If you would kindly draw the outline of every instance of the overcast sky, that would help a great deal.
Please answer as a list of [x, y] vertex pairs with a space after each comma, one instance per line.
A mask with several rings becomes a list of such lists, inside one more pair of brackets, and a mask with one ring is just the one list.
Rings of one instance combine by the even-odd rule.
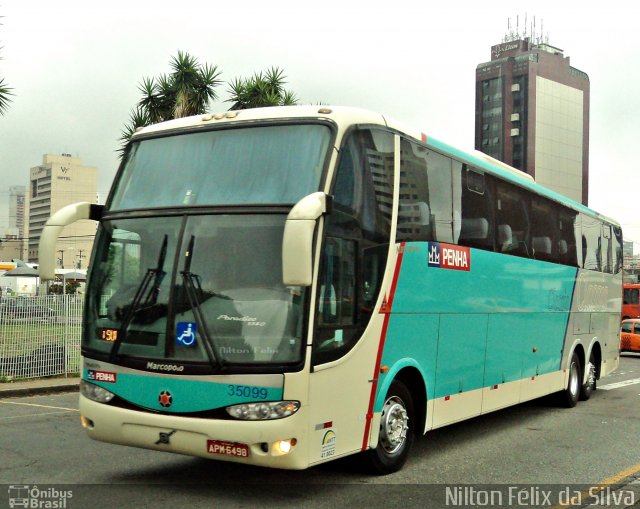
[[[16, 94], [5, 116], [0, 118], [0, 225], [6, 224], [8, 186], [28, 184], [29, 168], [41, 163], [43, 153], [70, 153], [98, 170], [98, 192], [104, 200], [118, 165], [118, 139], [131, 110], [139, 98], [138, 85], [143, 78], [170, 72], [169, 61], [180, 49], [220, 69], [225, 82], [276, 66], [284, 69], [289, 86], [303, 104], [316, 103], [357, 106], [375, 110], [461, 148], [473, 149], [475, 67], [490, 59], [490, 47], [501, 42], [511, 24], [529, 32], [535, 17], [536, 31], [549, 36], [549, 43], [563, 50], [573, 66], [589, 74], [591, 86], [589, 206], [621, 223], [627, 240], [640, 243], [640, 219], [636, 151], [639, 140], [640, 82], [636, 8], [619, 2], [547, 1], [441, 2], [444, 6], [423, 0], [365, 1], [212, 1], [116, 0], [100, 3], [88, 1], [0, 0], [0, 74]], [[211, 111], [223, 111], [229, 108], [226, 84], [221, 86]]]

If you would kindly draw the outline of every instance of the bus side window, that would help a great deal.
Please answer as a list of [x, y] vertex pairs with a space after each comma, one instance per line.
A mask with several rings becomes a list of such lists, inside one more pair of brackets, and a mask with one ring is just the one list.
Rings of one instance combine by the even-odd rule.
[[558, 261], [563, 264], [576, 267], [578, 266], [578, 254], [576, 248], [576, 236], [575, 238], [577, 212], [561, 207], [558, 213], [558, 231], [559, 235], [558, 246]]
[[451, 158], [435, 152], [420, 144], [402, 138], [401, 143], [400, 195], [396, 241], [428, 241], [432, 240], [452, 243], [452, 209]]
[[561, 262], [561, 257], [567, 252], [568, 248], [566, 240], [560, 240], [556, 227], [559, 224], [557, 216], [557, 209], [550, 201], [535, 196], [531, 201], [531, 230], [533, 254], [536, 259], [557, 263]]
[[355, 287], [355, 242], [337, 238], [326, 238], [323, 280], [320, 281], [320, 295], [318, 307], [319, 325], [353, 325], [355, 315], [354, 310], [355, 300], [353, 292]]
[[388, 247], [384, 245], [368, 248], [363, 250], [362, 273], [363, 271], [362, 298], [362, 305], [361, 312], [368, 314], [371, 313], [376, 302], [384, 274]]
[[621, 228], [617, 226], [613, 226], [612, 230], [615, 240], [615, 258], [614, 273], [617, 274], [622, 270], [623, 264], [623, 254], [622, 237], [622, 233]]
[[347, 353], [356, 343], [363, 332], [378, 298], [388, 254], [391, 228], [393, 185], [394, 135], [388, 131], [377, 129], [353, 129], [345, 139], [340, 151], [340, 157], [332, 186], [334, 201], [332, 211], [325, 216], [323, 246], [317, 290], [317, 300], [312, 362], [316, 365], [336, 360]]
[[453, 172], [453, 200], [454, 228], [455, 232], [454, 241], [461, 245], [488, 250], [493, 250], [494, 242], [494, 216], [490, 182], [486, 175], [469, 167], [464, 164]]
[[582, 268], [600, 272], [602, 269], [602, 254], [601, 223], [597, 220], [581, 213], [581, 217], [583, 257]]
[[613, 251], [613, 241], [611, 233], [611, 226], [606, 224], [602, 226], [602, 246], [603, 250], [602, 255], [603, 268], [603, 272], [611, 274], [614, 273], [614, 265], [615, 263]]
[[[540, 232], [540, 236], [531, 240], [529, 198], [523, 190], [503, 182], [497, 182], [496, 187], [495, 212], [496, 216], [496, 222], [499, 226], [498, 234], [505, 231], [505, 225], [509, 227], [510, 233], [508, 246], [503, 234], [497, 238], [498, 250], [510, 254], [523, 257], [532, 257], [539, 258], [535, 254], [536, 247], [542, 258], [551, 253], [551, 241], [544, 229]], [[532, 240], [537, 243], [534, 247]]]

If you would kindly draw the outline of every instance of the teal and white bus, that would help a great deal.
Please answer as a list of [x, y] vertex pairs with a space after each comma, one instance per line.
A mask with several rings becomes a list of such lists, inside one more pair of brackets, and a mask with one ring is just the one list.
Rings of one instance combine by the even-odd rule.
[[39, 244], [41, 278], [53, 277], [56, 237], [66, 224], [91, 217], [99, 223], [88, 276], [82, 345], [81, 420], [90, 437], [102, 441], [260, 466], [301, 469], [358, 452], [379, 473], [395, 472], [403, 465], [417, 434], [556, 392], [569, 408], [592, 394], [598, 379], [618, 367], [622, 284], [622, 234], [619, 224], [534, 182], [529, 176], [475, 151], [461, 151], [375, 113], [352, 108], [302, 106], [253, 109], [185, 118], [143, 128], [132, 137], [105, 206], [74, 204], [51, 216]]

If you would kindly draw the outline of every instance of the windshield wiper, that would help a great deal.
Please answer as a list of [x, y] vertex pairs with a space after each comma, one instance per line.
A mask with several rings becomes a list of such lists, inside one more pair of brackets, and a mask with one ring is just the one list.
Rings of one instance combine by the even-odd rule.
[[185, 292], [191, 309], [198, 328], [201, 332], [204, 342], [205, 349], [210, 361], [213, 366], [223, 367], [223, 360], [218, 348], [209, 332], [206, 321], [202, 313], [201, 306], [204, 293], [201, 286], [200, 276], [191, 272], [191, 262], [193, 254], [195, 240], [195, 236], [192, 235], [190, 239], [185, 257], [184, 268], [181, 272]]
[[110, 354], [110, 361], [115, 361], [121, 344], [123, 343], [127, 333], [128, 328], [137, 312], [143, 309], [153, 307], [157, 301], [161, 284], [166, 273], [163, 269], [167, 251], [168, 235], [165, 234], [160, 250], [156, 268], [149, 268], [137, 288], [135, 294], [118, 331], [118, 336], [111, 349]]

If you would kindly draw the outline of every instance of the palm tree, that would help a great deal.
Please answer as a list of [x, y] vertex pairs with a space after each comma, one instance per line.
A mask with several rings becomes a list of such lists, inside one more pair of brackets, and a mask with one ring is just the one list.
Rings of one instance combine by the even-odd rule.
[[8, 107], [8, 103], [12, 100], [9, 96], [13, 95], [12, 90], [5, 82], [4, 78], [0, 77], [0, 116], [4, 115]]
[[206, 112], [210, 101], [217, 99], [215, 88], [222, 82], [218, 79], [221, 73], [216, 66], [212, 66], [208, 64], [201, 65], [196, 58], [185, 52], [178, 51], [177, 57], [173, 57], [170, 64], [172, 71], [169, 75], [163, 74], [156, 78], [144, 78], [139, 87], [142, 97], [135, 108], [131, 111], [129, 122], [125, 127], [120, 138], [123, 144], [120, 150], [122, 156], [126, 144], [137, 129], [150, 124], [187, 116], [201, 114]]
[[237, 78], [233, 81], [229, 83], [229, 89], [230, 99], [226, 100], [233, 103], [230, 110], [236, 110], [259, 107], [285, 105], [296, 105], [298, 100], [293, 92], [284, 89], [285, 80], [282, 69], [274, 67], [264, 73], [260, 72], [247, 79]]
[[4, 78], [0, 78], [0, 116], [5, 114], [8, 107], [8, 103], [12, 100], [8, 97], [14, 94], [10, 91], [13, 90], [5, 84]]

